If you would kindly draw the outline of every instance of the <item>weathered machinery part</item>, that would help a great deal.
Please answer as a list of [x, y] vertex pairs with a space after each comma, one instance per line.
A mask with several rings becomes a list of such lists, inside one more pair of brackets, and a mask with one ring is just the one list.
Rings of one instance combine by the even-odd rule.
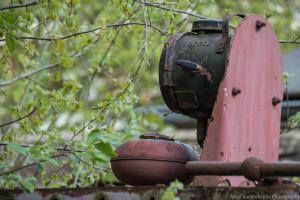
[[216, 176], [216, 175], [223, 176], [243, 176], [251, 181], [257, 181], [261, 182], [265, 179], [270, 182], [277, 182], [276, 178], [270, 179], [273, 177], [295, 177], [300, 176], [300, 162], [265, 162], [262, 160], [254, 157], [246, 158], [243, 162], [232, 162], [210, 161], [191, 161], [186, 164], [186, 171], [191, 174], [197, 176], [195, 175]]
[[113, 172], [118, 179], [124, 183], [131, 185], [145, 185], [168, 184], [176, 179], [186, 184], [192, 182], [193, 176], [188, 174], [185, 170], [185, 165], [188, 161], [197, 160], [197, 156], [191, 147], [185, 144], [177, 142], [167, 136], [156, 134], [145, 134], [140, 136], [140, 140], [133, 140], [129, 141], [117, 148], [116, 153], [117, 151], [118, 156], [111, 160], [111, 164]]
[[[273, 29], [270, 24], [265, 18], [255, 15], [251, 15], [244, 18], [237, 28], [230, 42], [230, 47], [228, 51], [226, 71], [218, 90], [218, 95], [213, 109], [212, 116], [207, 131], [207, 136], [204, 143], [200, 160], [203, 161], [241, 161], [248, 157], [258, 157], [269, 162], [274, 162], [278, 161], [279, 149], [280, 121], [281, 103], [283, 93], [282, 72], [282, 62], [279, 44]], [[204, 185], [215, 185], [222, 180], [228, 179], [232, 186], [238, 186], [247, 180], [244, 177], [200, 176], [195, 178], [195, 184]]]
[[244, 17], [244, 15], [238, 14], [228, 15], [222, 20], [200, 20], [193, 23], [192, 31], [171, 36], [165, 45], [161, 56], [159, 70], [159, 79], [161, 92], [165, 102], [172, 111], [186, 115], [198, 119], [197, 138], [198, 143], [202, 147], [206, 135], [208, 118], [211, 118], [211, 114], [217, 94], [219, 85], [224, 75], [226, 62], [227, 53], [231, 38], [228, 28], [229, 21], [232, 16], [237, 16]]
[[[167, 188], [162, 186], [140, 187], [126, 187], [106, 186], [104, 187], [74, 188], [53, 188], [37, 189], [32, 193], [28, 193], [24, 192], [20, 189], [1, 190], [0, 195], [0, 200], [48, 200], [53, 196], [59, 193], [63, 200], [136, 200], [160, 200], [166, 189]], [[292, 188], [284, 186], [272, 187], [268, 186], [246, 187], [201, 187], [189, 186], [179, 191], [177, 197], [182, 200], [218, 200], [247, 199], [278, 199], [299, 200], [300, 192], [300, 188]]]

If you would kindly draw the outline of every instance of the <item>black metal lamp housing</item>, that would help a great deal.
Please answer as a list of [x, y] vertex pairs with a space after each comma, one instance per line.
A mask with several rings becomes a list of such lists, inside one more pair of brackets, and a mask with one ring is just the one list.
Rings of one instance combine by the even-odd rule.
[[[183, 114], [198, 119], [197, 137], [198, 143], [202, 146], [206, 133], [207, 122], [211, 115], [216, 98], [219, 86], [225, 72], [227, 54], [231, 38], [228, 29], [228, 20], [234, 15], [228, 15], [223, 20], [200, 20], [193, 23], [191, 32], [179, 33], [172, 35], [164, 46], [161, 56], [159, 67], [159, 80], [161, 92], [164, 100], [167, 105], [173, 112]], [[237, 15], [243, 17], [243, 15]]]

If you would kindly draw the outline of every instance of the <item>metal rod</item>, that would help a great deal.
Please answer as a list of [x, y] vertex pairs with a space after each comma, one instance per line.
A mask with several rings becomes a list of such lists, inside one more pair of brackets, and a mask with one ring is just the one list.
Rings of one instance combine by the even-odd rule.
[[250, 157], [242, 162], [233, 162], [211, 161], [191, 161], [186, 163], [185, 168], [187, 172], [193, 175], [199, 175], [232, 176], [243, 176], [250, 180], [260, 180], [266, 177], [270, 177], [293, 176], [300, 176], [300, 162], [264, 162], [259, 159], [254, 157]]
[[228, 162], [208, 161], [189, 161], [185, 166], [185, 170], [186, 168], [187, 172], [193, 175], [225, 175], [223, 176], [229, 175], [233, 175], [231, 176], [238, 175], [242, 175], [240, 172], [241, 163], [239, 162]]
[[281, 163], [277, 162], [279, 163], [265, 163], [261, 164], [260, 168], [260, 172], [262, 176], [300, 176], [300, 162], [296, 163], [297, 162]]

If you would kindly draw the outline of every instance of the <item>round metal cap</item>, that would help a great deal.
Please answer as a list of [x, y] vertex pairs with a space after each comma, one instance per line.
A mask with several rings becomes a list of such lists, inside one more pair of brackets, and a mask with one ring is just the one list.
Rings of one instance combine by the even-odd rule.
[[170, 141], [174, 141], [174, 138], [168, 137], [170, 136], [163, 135], [156, 133], [146, 133], [148, 134], [144, 134], [140, 135], [140, 139], [150, 139], [163, 140]]
[[221, 20], [214, 20], [208, 19], [204, 19], [202, 20], [198, 20], [193, 22], [192, 28], [192, 32], [196, 32], [200, 30], [217, 31], [222, 31], [222, 25], [223, 21]]

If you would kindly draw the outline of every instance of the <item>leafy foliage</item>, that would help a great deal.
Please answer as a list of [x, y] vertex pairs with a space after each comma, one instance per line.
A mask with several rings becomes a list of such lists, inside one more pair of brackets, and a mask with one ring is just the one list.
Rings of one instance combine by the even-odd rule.
[[179, 200], [179, 197], [176, 196], [179, 190], [182, 190], [184, 186], [183, 185], [183, 184], [176, 180], [177, 181], [172, 182], [170, 185], [163, 194], [162, 196], [162, 200]]
[[[237, 12], [266, 14], [274, 25], [278, 35], [287, 39], [297, 37], [297, 25], [294, 19], [298, 12], [299, 5], [293, 1], [224, 1], [202, 0], [166, 1], [152, 6], [145, 1], [127, 0], [91, 0], [87, 1], [77, 0], [41, 0], [35, 5], [13, 9], [1, 9], [12, 4], [26, 5], [29, 1], [25, 0], [5, 0], [0, 2], [0, 118], [1, 124], [0, 188], [22, 187], [25, 191], [32, 192], [36, 186], [43, 187], [82, 187], [98, 184], [110, 184], [116, 181], [110, 170], [109, 159], [116, 156], [114, 149], [125, 141], [135, 137], [143, 131], [157, 131], [162, 127], [161, 119], [153, 113], [141, 113], [134, 111], [137, 106], [149, 106], [162, 102], [158, 86], [157, 68], [161, 49], [169, 34], [188, 30], [195, 17], [175, 11], [179, 9], [187, 13], [192, 12], [218, 18], [228, 12]], [[182, 186], [176, 181], [166, 193], [165, 198], [171, 198]]]

